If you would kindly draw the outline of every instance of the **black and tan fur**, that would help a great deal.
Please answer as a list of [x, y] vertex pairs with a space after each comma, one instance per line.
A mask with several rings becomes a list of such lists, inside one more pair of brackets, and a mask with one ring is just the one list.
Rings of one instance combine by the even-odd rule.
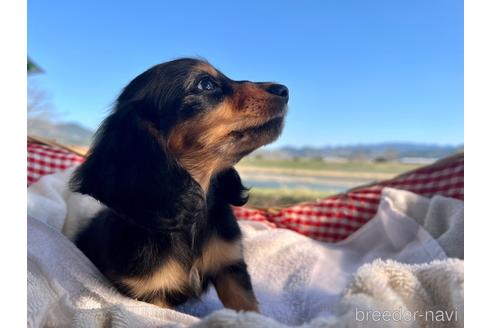
[[86, 160], [76, 171], [71, 181], [72, 190], [93, 196], [106, 206], [77, 237], [76, 244], [113, 283], [123, 294], [164, 307], [173, 307], [191, 298], [197, 298], [212, 283], [224, 305], [231, 309], [259, 311], [243, 255], [240, 230], [230, 206], [241, 206], [247, 202], [247, 192], [233, 167], [242, 157], [261, 146], [275, 140], [281, 132], [288, 99], [288, 89], [278, 84], [231, 80], [204, 61], [192, 59], [180, 59], [155, 66], [137, 77], [125, 88], [117, 100], [114, 110], [102, 124]]

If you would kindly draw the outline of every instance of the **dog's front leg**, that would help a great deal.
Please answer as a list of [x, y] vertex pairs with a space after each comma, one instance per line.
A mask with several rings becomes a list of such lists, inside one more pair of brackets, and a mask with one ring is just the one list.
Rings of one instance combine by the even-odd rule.
[[233, 309], [237, 311], [252, 311], [259, 312], [257, 301], [253, 291], [250, 277], [245, 262], [243, 261], [222, 268], [219, 272], [212, 280], [218, 295], [224, 306], [227, 308]]

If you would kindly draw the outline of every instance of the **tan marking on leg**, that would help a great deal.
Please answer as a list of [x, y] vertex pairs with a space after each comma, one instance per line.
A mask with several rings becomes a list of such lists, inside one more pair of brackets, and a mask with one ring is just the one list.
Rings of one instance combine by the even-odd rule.
[[139, 298], [162, 290], [165, 291], [179, 291], [188, 284], [188, 274], [184, 267], [177, 261], [173, 259], [170, 259], [151, 275], [144, 277], [127, 277], [119, 279], [120, 283], [126, 286], [132, 296]]
[[209, 240], [205, 246], [204, 250], [200, 259], [196, 263], [197, 268], [204, 273], [215, 273], [225, 266], [243, 260], [241, 240], [239, 239], [232, 241], [226, 241], [219, 237], [213, 235]]
[[156, 297], [148, 301], [145, 301], [152, 304], [153, 304], [162, 308], [167, 308], [171, 309], [174, 307], [170, 305], [170, 304], [165, 301], [163, 297]]
[[244, 289], [232, 276], [225, 274], [218, 277], [216, 281], [215, 286], [217, 293], [224, 306], [227, 308], [233, 309], [237, 311], [252, 311], [259, 312], [258, 303], [253, 292]]

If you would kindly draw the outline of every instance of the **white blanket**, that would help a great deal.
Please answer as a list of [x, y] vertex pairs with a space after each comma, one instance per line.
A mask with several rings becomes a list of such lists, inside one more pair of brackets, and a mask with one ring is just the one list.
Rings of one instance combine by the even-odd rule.
[[[438, 283], [445, 281], [434, 274], [418, 274], [433, 271], [435, 266], [441, 266], [435, 273], [446, 272], [451, 278], [447, 289], [441, 287], [436, 292], [445, 293], [452, 289], [459, 295], [452, 300], [445, 299], [447, 308], [453, 309], [461, 303], [455, 301], [462, 292], [462, 265], [460, 261], [447, 261], [432, 264], [430, 268], [419, 266], [403, 266], [395, 262], [373, 262], [377, 259], [389, 259], [408, 264], [420, 264], [448, 258], [440, 245], [418, 222], [432, 222], [428, 214], [456, 218], [449, 222], [463, 222], [463, 202], [438, 196], [431, 201], [407, 192], [390, 189], [384, 189], [377, 215], [348, 239], [336, 244], [321, 243], [285, 229], [271, 229], [260, 223], [241, 221], [240, 226], [244, 234], [245, 254], [262, 315], [252, 314], [239, 314], [226, 310], [216, 312], [204, 320], [199, 319], [223, 308], [213, 288], [197, 303], [190, 302], [175, 310], [162, 309], [155, 306], [127, 298], [118, 293], [92, 264], [61, 232], [72, 238], [79, 227], [101, 206], [91, 198], [71, 193], [65, 189], [70, 170], [43, 178], [28, 190], [28, 325], [33, 326], [62, 326], [101, 327], [109, 324], [120, 327], [144, 327], [187, 326], [192, 324], [216, 326], [239, 324], [255, 327], [262, 322], [267, 326], [286, 324], [297, 325], [310, 322], [314, 326], [351, 326], [358, 323], [353, 312], [355, 303], [366, 309], [388, 309], [398, 304], [406, 308], [424, 310], [442, 305], [433, 297], [433, 290], [437, 285], [426, 281]], [[389, 279], [391, 275], [401, 278], [409, 277], [408, 287], [404, 282], [402, 290]], [[417, 299], [408, 302], [409, 295]], [[427, 295], [421, 291], [430, 288]], [[408, 213], [420, 216], [411, 218]], [[414, 325], [422, 320], [409, 322]]]

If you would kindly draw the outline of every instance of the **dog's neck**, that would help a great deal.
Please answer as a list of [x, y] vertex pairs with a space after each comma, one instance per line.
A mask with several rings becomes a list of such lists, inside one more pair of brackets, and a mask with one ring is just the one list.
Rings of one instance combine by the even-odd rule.
[[[191, 176], [200, 186], [206, 195], [210, 186], [211, 181], [216, 174], [221, 171], [228, 167], [228, 166], [217, 158], [209, 158], [206, 160], [202, 157], [195, 154], [191, 156], [184, 156], [179, 160], [180, 164], [184, 167]], [[197, 159], [203, 159], [198, 161]]]
[[194, 167], [189, 169], [185, 167], [188, 172], [192, 177], [200, 186], [204, 192], [205, 196], [207, 194], [213, 174], [213, 170], [207, 169], [209, 170], [203, 170], [198, 167]]

